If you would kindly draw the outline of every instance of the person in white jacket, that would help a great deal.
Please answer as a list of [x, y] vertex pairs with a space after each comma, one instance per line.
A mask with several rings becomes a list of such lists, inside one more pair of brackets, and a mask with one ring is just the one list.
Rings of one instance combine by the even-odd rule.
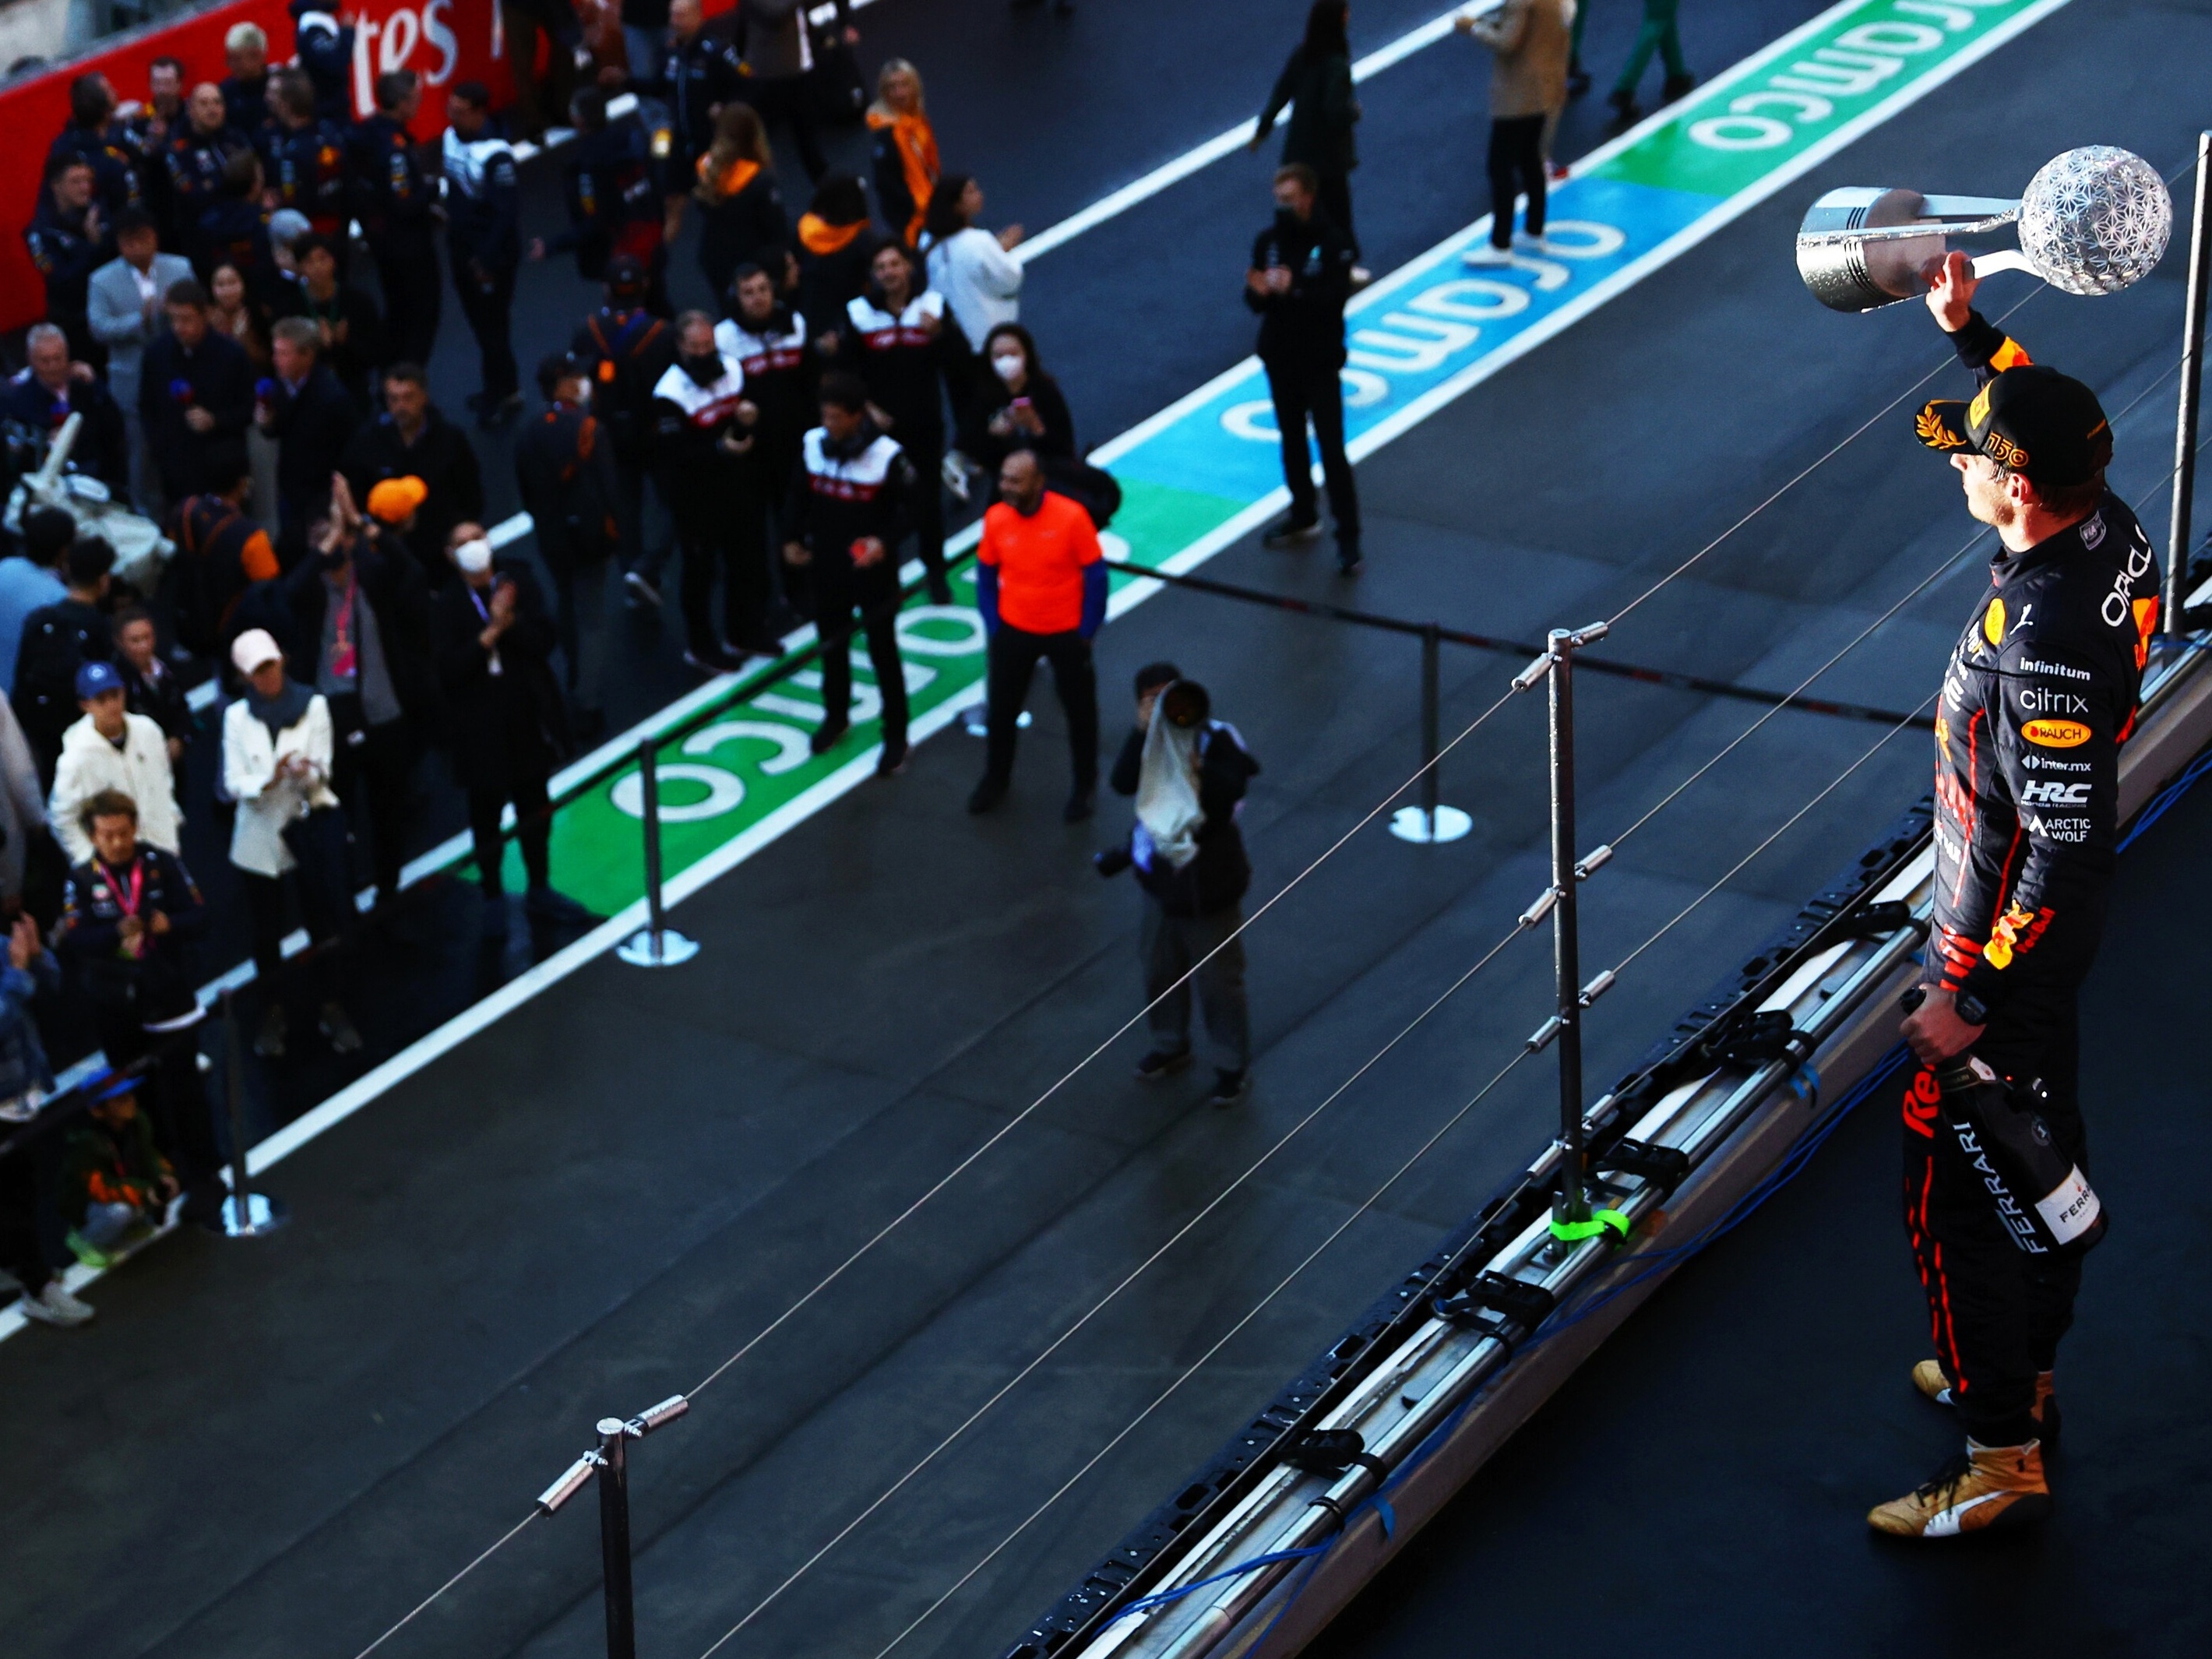
[[992, 328], [1018, 320], [1024, 267], [1010, 252], [1024, 237], [1022, 226], [1011, 226], [994, 234], [975, 225], [985, 203], [982, 191], [972, 176], [948, 172], [942, 174], [932, 195], [921, 246], [927, 260], [929, 287], [944, 295], [972, 349], [980, 352]]
[[65, 728], [47, 811], [47, 823], [74, 866], [93, 857], [93, 842], [79, 819], [84, 805], [101, 792], [112, 789], [129, 796], [138, 810], [138, 839], [173, 854], [181, 852], [182, 814], [176, 802], [173, 773], [164, 732], [155, 720], [126, 711], [126, 690], [118, 671], [107, 661], [87, 661], [77, 672], [75, 685], [83, 717]]
[[[343, 812], [330, 782], [334, 756], [331, 718], [326, 699], [286, 676], [283, 653], [269, 631], [255, 628], [241, 633], [232, 647], [232, 660], [249, 688], [223, 714], [222, 773], [224, 788], [237, 802], [230, 856], [246, 891], [252, 923], [253, 959], [267, 1000], [254, 1043], [256, 1053], [272, 1057], [283, 1054], [289, 1029], [283, 992], [283, 941], [287, 933], [286, 876], [293, 876], [301, 918], [313, 946], [325, 947], [343, 933], [349, 905]], [[327, 948], [316, 950], [304, 976], [320, 993], [319, 1028], [337, 1053], [357, 1052], [362, 1041], [337, 996], [337, 959]]]

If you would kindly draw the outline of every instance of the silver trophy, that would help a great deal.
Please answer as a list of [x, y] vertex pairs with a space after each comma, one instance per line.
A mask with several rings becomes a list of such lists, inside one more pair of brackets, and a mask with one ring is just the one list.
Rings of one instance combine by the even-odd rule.
[[2116, 293], [2142, 279], [2159, 263], [2169, 240], [2173, 210], [2166, 184], [2154, 166], [2130, 152], [2106, 145], [2066, 151], [2038, 171], [2021, 199], [1926, 195], [1904, 188], [1847, 187], [1826, 192], [1808, 210], [1796, 240], [1800, 274], [1813, 295], [1832, 309], [1856, 314], [1923, 295], [1956, 239], [1983, 237], [2017, 224], [2019, 246], [1975, 255], [1977, 276], [2001, 270], [2024, 270], [2068, 293], [2087, 295]]

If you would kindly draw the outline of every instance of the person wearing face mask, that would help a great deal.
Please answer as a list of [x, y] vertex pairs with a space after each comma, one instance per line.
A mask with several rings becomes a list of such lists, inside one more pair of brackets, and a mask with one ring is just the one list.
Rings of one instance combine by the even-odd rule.
[[575, 705], [576, 736], [587, 743], [603, 734], [606, 725], [600, 698], [605, 655], [607, 594], [613, 556], [619, 544], [618, 488], [609, 434], [592, 410], [591, 382], [586, 365], [562, 353], [542, 360], [537, 376], [547, 408], [519, 434], [515, 446], [516, 477], [525, 508], [531, 515], [538, 550], [556, 585], [556, 632], [567, 664], [568, 687]]
[[1256, 350], [1268, 378], [1291, 507], [1262, 537], [1268, 548], [1287, 547], [1319, 537], [1320, 520], [1307, 437], [1309, 419], [1318, 444], [1337, 538], [1340, 574], [1356, 575], [1362, 563], [1356, 481], [1345, 447], [1343, 406], [1340, 374], [1346, 357], [1343, 312], [1357, 257], [1351, 241], [1317, 208], [1317, 178], [1307, 166], [1293, 164], [1279, 168], [1273, 185], [1275, 221], [1255, 238], [1245, 281], [1245, 301], [1261, 319]]
[[483, 937], [504, 939], [508, 925], [503, 872], [502, 811], [511, 802], [516, 817], [514, 836], [526, 874], [526, 911], [539, 920], [573, 922], [586, 918], [582, 908], [550, 884], [550, 781], [556, 753], [568, 740], [565, 713], [549, 663], [556, 633], [526, 564], [518, 559], [496, 560], [481, 525], [467, 521], [453, 528], [447, 551], [459, 575], [433, 596], [430, 656], [443, 694], [447, 743], [457, 781], [467, 794], [475, 860], [484, 901]]
[[[335, 755], [328, 701], [287, 675], [284, 655], [273, 634], [249, 628], [233, 642], [231, 659], [247, 690], [223, 713], [222, 773], [222, 787], [237, 803], [229, 856], [246, 892], [252, 933], [252, 953], [265, 1004], [253, 1047], [264, 1057], [283, 1054], [289, 1031], [284, 993], [303, 982], [319, 1000], [319, 1028], [337, 1053], [356, 1053], [362, 1042], [339, 999], [336, 960], [330, 948], [343, 933], [349, 907], [342, 814], [330, 783]], [[314, 951], [300, 979], [284, 969], [282, 943], [289, 927], [286, 892], [289, 875]]]
[[976, 375], [960, 430], [960, 449], [995, 483], [1003, 461], [1018, 449], [1035, 453], [1049, 475], [1073, 464], [1077, 458], [1076, 434], [1068, 405], [1055, 379], [1042, 368], [1033, 338], [1021, 325], [1008, 323], [993, 328], [984, 340], [982, 356], [988, 372]]
[[820, 425], [805, 434], [786, 514], [784, 560], [811, 573], [824, 647], [821, 657], [825, 716], [809, 744], [813, 753], [826, 753], [849, 727], [852, 698], [850, 637], [854, 611], [858, 609], [881, 702], [882, 744], [877, 775], [888, 777], [903, 767], [908, 748], [908, 698], [895, 624], [900, 594], [894, 552], [908, 530], [909, 499], [919, 487], [934, 487], [934, 479], [921, 479], [897, 442], [881, 433], [870, 416], [867, 392], [855, 376], [836, 371], [823, 376], [819, 392]]
[[1018, 449], [1006, 458], [999, 472], [1000, 501], [987, 510], [977, 551], [978, 606], [988, 638], [987, 768], [968, 803], [970, 813], [987, 813], [1003, 800], [1010, 786], [1019, 715], [1039, 657], [1051, 662], [1055, 689], [1067, 722], [1073, 777], [1062, 818], [1072, 824], [1091, 817], [1097, 781], [1098, 726], [1096, 681], [1090, 642], [1105, 617], [1109, 574], [1097, 532], [1087, 511], [1073, 499], [1048, 489], [1036, 455]]
[[[762, 510], [776, 520], [769, 546], [781, 545], [784, 534], [785, 485], [798, 467], [804, 434], [814, 422], [820, 365], [808, 335], [806, 319], [781, 300], [775, 278], [760, 265], [739, 267], [734, 279], [735, 314], [717, 325], [714, 339], [720, 351], [738, 362], [744, 376], [745, 396], [759, 410], [750, 460], [757, 484]], [[795, 567], [781, 566], [785, 604], [781, 614], [771, 618], [772, 631], [789, 631], [804, 601], [802, 574]]]
[[841, 365], [859, 374], [868, 392], [871, 418], [903, 448], [921, 482], [910, 507], [932, 603], [950, 604], [951, 596], [945, 566], [942, 492], [939, 484], [945, 453], [944, 381], [964, 369], [965, 340], [948, 322], [945, 296], [927, 289], [917, 292], [915, 256], [900, 243], [886, 241], [872, 256], [869, 288], [848, 304], [838, 356]]
[[[765, 627], [770, 582], [766, 561], [765, 520], [749, 459], [759, 410], [744, 395], [744, 370], [716, 344], [714, 319], [702, 311], [690, 311], [678, 319], [678, 356], [653, 389], [656, 479], [671, 507], [683, 556], [681, 598], [687, 639], [685, 662], [696, 670], [710, 674], [733, 670], [749, 651], [773, 656], [781, 648]], [[723, 587], [723, 617], [719, 629], [713, 614], [713, 592], [718, 573]]]

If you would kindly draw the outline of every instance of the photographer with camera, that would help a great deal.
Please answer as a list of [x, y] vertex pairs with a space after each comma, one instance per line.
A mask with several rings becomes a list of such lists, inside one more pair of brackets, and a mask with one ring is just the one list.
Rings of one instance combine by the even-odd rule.
[[1126, 845], [1097, 854], [1094, 861], [1103, 877], [1133, 867], [1147, 898], [1140, 941], [1152, 1046], [1136, 1067], [1139, 1081], [1156, 1084], [1191, 1063], [1190, 1021], [1193, 981], [1217, 1069], [1209, 1102], [1218, 1108], [1237, 1105], [1250, 1093], [1250, 1036], [1245, 993], [1241, 902], [1252, 873], [1237, 819], [1249, 781], [1261, 769], [1233, 726], [1211, 718], [1209, 695], [1170, 663], [1156, 663], [1140, 670], [1135, 678], [1136, 721], [1109, 777], [1115, 793], [1134, 797], [1137, 819]]

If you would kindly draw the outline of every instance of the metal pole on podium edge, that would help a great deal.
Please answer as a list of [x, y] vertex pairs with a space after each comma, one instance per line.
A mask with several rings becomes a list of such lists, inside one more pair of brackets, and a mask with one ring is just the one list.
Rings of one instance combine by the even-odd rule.
[[597, 1421], [598, 1446], [586, 1453], [536, 1500], [538, 1511], [550, 1517], [596, 1476], [599, 1489], [603, 1570], [603, 1588], [608, 1659], [635, 1659], [635, 1620], [627, 1462], [627, 1443], [641, 1437], [689, 1412], [689, 1398], [679, 1394], [665, 1400], [633, 1419], [606, 1417]]
[[1418, 844], [1435, 844], [1459, 840], [1472, 831], [1472, 817], [1459, 809], [1439, 805], [1440, 694], [1439, 681], [1441, 637], [1439, 625], [1431, 622], [1422, 631], [1421, 721], [1423, 769], [1420, 779], [1420, 805], [1397, 809], [1389, 829], [1396, 838]]
[[2169, 635], [2179, 635], [2192, 528], [2193, 490], [2206, 332], [2208, 283], [2212, 281], [2212, 130], [2199, 134], [2185, 305], [2185, 336], [2175, 439], [2175, 467], [2160, 631]]
[[631, 965], [651, 968], [677, 965], [691, 960], [701, 948], [696, 940], [666, 926], [662, 895], [663, 874], [655, 741], [650, 735], [640, 742], [640, 769], [647, 926], [617, 948], [618, 957]]

